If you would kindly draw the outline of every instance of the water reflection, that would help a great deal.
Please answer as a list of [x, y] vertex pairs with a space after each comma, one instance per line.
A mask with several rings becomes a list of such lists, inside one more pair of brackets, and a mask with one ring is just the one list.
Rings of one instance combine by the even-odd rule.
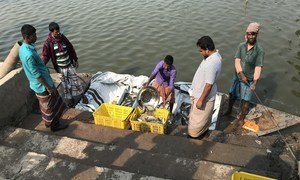
[[292, 94], [297, 97], [300, 97], [300, 91], [292, 90]]
[[299, 37], [300, 35], [300, 30], [298, 30], [294, 33]]
[[293, 76], [291, 80], [294, 82], [296, 82], [300, 83], [300, 80], [297, 78]]

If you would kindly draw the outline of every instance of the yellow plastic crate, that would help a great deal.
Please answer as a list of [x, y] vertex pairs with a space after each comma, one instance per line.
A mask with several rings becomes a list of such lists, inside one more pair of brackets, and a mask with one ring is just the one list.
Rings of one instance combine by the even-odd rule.
[[112, 104], [107, 103], [103, 103], [100, 107], [97, 108], [93, 114], [94, 120], [96, 125], [100, 125], [117, 128], [122, 129], [129, 129], [130, 127], [129, 119], [127, 119], [128, 115], [132, 112], [133, 108], [129, 107]]
[[160, 134], [164, 134], [167, 126], [167, 121], [169, 113], [169, 111], [165, 109], [156, 109], [154, 112], [154, 117], [158, 118], [162, 118], [166, 119], [166, 122], [164, 124], [148, 122], [143, 122], [137, 121], [137, 117], [141, 115], [141, 111], [143, 111], [139, 108], [136, 108], [134, 111], [133, 115], [130, 119], [130, 122], [132, 130], [138, 131], [155, 133]]
[[257, 175], [245, 172], [239, 171], [241, 172], [236, 172], [232, 174], [231, 180], [275, 180], [273, 179], [268, 177], [262, 176]]

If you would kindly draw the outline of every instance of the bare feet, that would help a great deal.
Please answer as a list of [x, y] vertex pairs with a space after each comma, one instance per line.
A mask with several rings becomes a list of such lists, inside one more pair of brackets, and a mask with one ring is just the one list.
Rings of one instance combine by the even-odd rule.
[[242, 127], [244, 123], [244, 118], [245, 120], [246, 115], [240, 114], [239, 118], [238, 119], [238, 123], [239, 127]]
[[238, 122], [238, 126], [241, 127], [244, 125], [244, 120], [239, 120]]

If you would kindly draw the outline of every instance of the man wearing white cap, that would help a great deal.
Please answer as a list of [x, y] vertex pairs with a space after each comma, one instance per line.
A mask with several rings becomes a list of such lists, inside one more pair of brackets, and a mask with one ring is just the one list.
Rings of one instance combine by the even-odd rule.
[[260, 77], [262, 66], [263, 68], [264, 55], [264, 51], [261, 45], [257, 42], [257, 38], [260, 28], [260, 24], [256, 22], [251, 22], [247, 28], [245, 38], [246, 42], [240, 43], [237, 51], [235, 55], [235, 72], [229, 94], [229, 106], [227, 111], [224, 115], [229, 115], [231, 112], [233, 104], [236, 99], [241, 99], [241, 113], [238, 120], [240, 125], [242, 125], [247, 114], [249, 110], [249, 102], [251, 99], [253, 92], [256, 88], [257, 82]]

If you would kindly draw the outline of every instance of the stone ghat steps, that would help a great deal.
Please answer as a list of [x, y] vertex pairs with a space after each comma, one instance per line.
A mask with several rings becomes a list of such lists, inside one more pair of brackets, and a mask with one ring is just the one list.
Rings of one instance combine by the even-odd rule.
[[[62, 132], [57, 132], [59, 134], [76, 138], [82, 138], [87, 140], [96, 141], [100, 141], [104, 143], [108, 143], [117, 138], [122, 136], [122, 138], [132, 132], [132, 131], [118, 129], [100, 126], [93, 124], [87, 122], [93, 122], [93, 117], [91, 112], [87, 112], [71, 108], [65, 113], [63, 117], [71, 126], [71, 130], [68, 129]], [[250, 147], [262, 149], [272, 149], [275, 142], [281, 139], [277, 136], [266, 136], [261, 137], [246, 135], [238, 135], [225, 133], [221, 131], [216, 130], [209, 132], [209, 135], [204, 137], [203, 140], [234, 145], [246, 147]], [[32, 113], [23, 120], [19, 127], [27, 129], [33, 129], [48, 132], [48, 129], [45, 128], [43, 122], [41, 122], [40, 114], [36, 114]], [[181, 137], [186, 139], [187, 135], [187, 126], [179, 125], [172, 125], [169, 129], [169, 133], [168, 135]]]
[[91, 166], [80, 163], [59, 158], [56, 158], [52, 156], [47, 156], [46, 154], [38, 153], [30, 151], [25, 151], [21, 148], [14, 148], [0, 145], [0, 179], [43, 179], [47, 180], [54, 179], [60, 180], [61, 179], [126, 179], [124, 180], [139, 179], [148, 180], [161, 179], [156, 177], [140, 175], [141, 174], [132, 173], [120, 170], [113, 170], [113, 169], [96, 166]]
[[[161, 151], [154, 151], [139, 150], [139, 147], [131, 148], [117, 145], [112, 143], [106, 144], [66, 137], [59, 136], [51, 134], [18, 128], [7, 128], [1, 132], [2, 135], [1, 144], [10, 147], [16, 148], [22, 151], [29, 151], [41, 154], [44, 154], [50, 157], [64, 159], [68, 161], [72, 161], [90, 166], [94, 166], [107, 167], [111, 169], [122, 170], [124, 171], [163, 178], [178, 179], [230, 179], [232, 173], [239, 170], [255, 171], [249, 166], [243, 166], [224, 164], [217, 162], [211, 157], [211, 160], [205, 160], [205, 158], [201, 156], [203, 150], [198, 145], [197, 152], [192, 153], [194, 155], [193, 159], [191, 155], [184, 156], [174, 155], [176, 152], [169, 151], [169, 153]], [[281, 175], [277, 173], [269, 172], [265, 170], [259, 169], [261, 175], [266, 175], [277, 178]], [[173, 142], [166, 144], [162, 144], [161, 147], [169, 147]], [[189, 144], [191, 145], [198, 142], [200, 140], [194, 140]], [[257, 157], [257, 162], [262, 157]], [[166, 136], [160, 135], [163, 137], [173, 137], [171, 136]], [[217, 154], [218, 157], [225, 154]], [[208, 147], [205, 143], [203, 147]], [[191, 151], [187, 151], [188, 155]], [[200, 156], [196, 156], [196, 154], [200, 154]], [[174, 138], [183, 139], [179, 137]], [[186, 146], [187, 150], [190, 148]], [[135, 139], [131, 139], [133, 142]], [[190, 147], [192, 149], [196, 147]]]
[[[155, 153], [172, 155], [176, 157], [180, 157], [192, 159], [198, 159], [213, 162], [241, 167], [251, 170], [291, 173], [291, 168], [290, 164], [285, 162], [292, 160], [287, 156], [276, 156], [275, 158], [268, 153], [266, 148], [263, 146], [259, 148], [216, 142], [209, 140], [195, 140], [184, 137], [166, 135], [162, 135], [150, 133], [143, 133], [135, 131], [112, 128], [90, 124], [83, 122], [90, 118], [92, 118], [90, 113], [78, 111], [78, 110], [73, 109], [64, 114], [69, 117], [64, 121], [69, 123], [69, 127], [65, 130], [57, 132], [56, 134], [62, 136], [80, 139], [110, 145], [116, 145], [125, 148], [130, 148]], [[32, 114], [25, 119], [20, 127], [27, 129], [49, 132], [49, 129], [46, 129], [43, 123], [40, 119], [40, 115]]]
[[[268, 136], [264, 136], [260, 137], [252, 135], [238, 135], [231, 133], [226, 133], [222, 131], [218, 130], [213, 130], [208, 133], [202, 140], [217, 142], [226, 144], [230, 144], [239, 146], [256, 148], [263, 149], [272, 149], [272, 148], [277, 141], [281, 141], [281, 139], [278, 135]], [[187, 127], [187, 126], [180, 125], [176, 125], [172, 130], [169, 135], [175, 136], [186, 137]]]
[[92, 166], [108, 167], [109, 169], [122, 170], [128, 172], [142, 174], [146, 176], [153, 176], [162, 178], [179, 179], [209, 179], [212, 177], [219, 179], [229, 179], [232, 173], [240, 169], [241, 168], [237, 167], [204, 161], [177, 157], [165, 154], [154, 154], [149, 152], [128, 148], [121, 147], [114, 145], [108, 145], [80, 140], [72, 138], [57, 136], [35, 131], [18, 128], [7, 128], [0, 133], [5, 137], [1, 140], [1, 145], [17, 149], [22, 152], [33, 152], [39, 154], [43, 154], [48, 157], [62, 159], [67, 161]]

